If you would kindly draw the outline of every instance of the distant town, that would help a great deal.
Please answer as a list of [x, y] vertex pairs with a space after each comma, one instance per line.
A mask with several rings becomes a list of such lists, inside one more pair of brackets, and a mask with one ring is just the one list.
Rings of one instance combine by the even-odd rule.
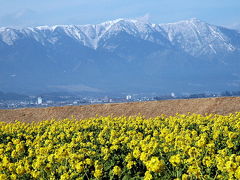
[[29, 98], [25, 99], [20, 99], [4, 100], [0, 100], [0, 109], [8, 109], [23, 108], [38, 107], [42, 107], [63, 106], [70, 106], [87, 105], [93, 104], [114, 103], [128, 102], [145, 101], [150, 101], [157, 100], [153, 98], [155, 97], [137, 97], [137, 98], [131, 95], [122, 96], [118, 97], [110, 97], [106, 96], [102, 97], [82, 97], [70, 95], [67, 95], [63, 96], [46, 97], [42, 96], [30, 96]]
[[43, 107], [66, 106], [73, 106], [86, 105], [95, 104], [116, 103], [133, 102], [152, 101], [161, 100], [180, 99], [203, 98], [211, 97], [234, 96], [240, 96], [240, 92], [230, 92], [226, 91], [222, 93], [207, 93], [197, 94], [177, 95], [173, 92], [167, 95], [153, 95], [133, 94], [129, 94], [117, 96], [98, 96], [100, 97], [92, 96], [69, 95], [60, 94], [62, 95], [56, 94], [47, 94], [43, 95], [31, 96], [22, 95], [11, 93], [4, 93], [0, 92], [0, 109], [13, 109], [20, 108]]

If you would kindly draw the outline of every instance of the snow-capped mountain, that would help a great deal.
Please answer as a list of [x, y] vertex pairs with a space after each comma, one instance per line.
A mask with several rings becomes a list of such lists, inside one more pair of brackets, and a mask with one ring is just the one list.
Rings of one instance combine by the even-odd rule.
[[160, 43], [162, 39], [158, 40], [158, 38], [153, 36], [154, 32], [161, 36], [165, 33], [160, 27], [156, 25], [138, 21], [136, 20], [130, 20], [118, 19], [114, 21], [110, 21], [95, 25], [67, 25], [45, 26], [41, 26], [33, 28], [18, 29], [6, 28], [0, 28], [0, 34], [1, 40], [5, 43], [9, 45], [13, 45], [18, 40], [26, 38], [30, 38], [44, 45], [49, 44], [54, 44], [58, 42], [61, 36], [65, 36], [73, 40], [77, 41], [83, 45], [91, 48], [96, 49], [100, 46], [100, 42], [108, 39], [116, 35], [120, 32], [125, 32], [128, 34], [142, 39]]
[[[12, 28], [0, 28], [0, 40], [8, 45], [14, 45], [14, 42], [19, 40], [28, 38], [40, 43], [43, 45], [54, 44], [56, 43], [64, 36], [76, 41], [85, 46], [95, 49], [103, 46], [103, 42], [108, 40], [122, 32], [126, 33], [137, 38], [158, 44], [163, 45], [167, 44], [181, 49], [194, 56], [197, 55], [216, 54], [223, 51], [232, 52], [240, 48], [238, 44], [232, 44], [232, 38], [236, 37], [230, 37], [223, 32], [226, 28], [215, 26], [196, 19], [192, 19], [175, 23], [163, 24], [152, 24], [147, 21], [118, 19], [117, 20], [105, 22], [97, 25], [67, 25], [45, 26], [41, 26], [33, 28], [14, 29]], [[234, 30], [229, 30], [231, 33], [239, 36], [238, 32]]]
[[[221, 90], [225, 90], [231, 88], [239, 88], [240, 84], [238, 79], [240, 75], [237, 68], [240, 66], [240, 33], [237, 31], [209, 24], [197, 19], [192, 19], [174, 23], [162, 24], [153, 24], [147, 21], [127, 19], [118, 19], [94, 25], [65, 25], [30, 27], [28, 28], [10, 28], [4, 27], [0, 28], [0, 89], [8, 91], [10, 89], [25, 91], [45, 89], [57, 89], [81, 91], [81, 90], [104, 91], [108, 90], [133, 91], [137, 90], [148, 91], [162, 91], [162, 92], [179, 90], [183, 92], [190, 88], [190, 91]], [[213, 80], [211, 84], [205, 81], [209, 78]], [[216, 77], [223, 77], [222, 82]], [[132, 80], [131, 84], [127, 80]]]
[[[190, 19], [190, 20], [167, 24], [162, 25], [161, 27], [167, 32], [169, 41], [174, 45], [179, 47], [185, 51], [186, 52], [194, 56], [205, 55], [215, 54], [225, 52], [232, 52], [239, 48], [239, 44], [238, 46], [234, 46], [231, 42], [232, 41], [232, 37], [226, 35], [222, 30], [223, 28], [211, 25], [196, 19]], [[236, 32], [232, 32], [232, 34], [239, 34]]]

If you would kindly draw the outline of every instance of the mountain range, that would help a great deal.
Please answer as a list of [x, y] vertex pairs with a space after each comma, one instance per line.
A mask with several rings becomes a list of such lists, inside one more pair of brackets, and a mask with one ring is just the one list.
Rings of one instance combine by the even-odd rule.
[[194, 18], [187, 20], [165, 24], [154, 24], [144, 20], [128, 19], [119, 19], [94, 25], [67, 25], [45, 26], [22, 28], [16, 28], [0, 27], [0, 90], [6, 92], [31, 93], [54, 92], [63, 91], [83, 93], [83, 92], [102, 93], [168, 93], [172, 92], [181, 93], [215, 92], [227, 90], [239, 90], [240, 86], [240, 32], [236, 30], [210, 24]]

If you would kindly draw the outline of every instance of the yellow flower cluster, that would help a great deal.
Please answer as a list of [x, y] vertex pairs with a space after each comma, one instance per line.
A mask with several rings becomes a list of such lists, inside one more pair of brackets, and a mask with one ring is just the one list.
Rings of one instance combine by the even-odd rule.
[[44, 121], [37, 123], [20, 123], [22, 122], [8, 123], [0, 122], [0, 179], [59, 179], [63, 180], [76, 179], [142, 179], [146, 180], [157, 179], [240, 179], [240, 113], [231, 114], [227, 116], [215, 115], [209, 114], [204, 116], [190, 113], [186, 115], [162, 116], [147, 119], [141, 116], [127, 117], [99, 117], [82, 120], [71, 119]]

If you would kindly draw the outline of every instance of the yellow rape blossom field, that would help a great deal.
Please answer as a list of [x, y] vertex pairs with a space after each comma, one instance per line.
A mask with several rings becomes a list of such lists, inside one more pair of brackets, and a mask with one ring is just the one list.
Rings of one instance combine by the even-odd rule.
[[190, 114], [184, 115], [177, 114], [174, 116], [161, 116], [147, 119], [141, 116], [127, 117], [98, 117], [82, 120], [71, 119], [44, 121], [36, 123], [23, 123], [21, 122], [9, 123], [0, 122], [0, 180], [17, 179], [59, 179], [63, 180], [76, 179], [135, 179], [133, 180], [142, 179], [146, 180], [157, 179], [240, 179], [240, 113], [231, 114], [227, 116], [217, 115], [203, 115]]

